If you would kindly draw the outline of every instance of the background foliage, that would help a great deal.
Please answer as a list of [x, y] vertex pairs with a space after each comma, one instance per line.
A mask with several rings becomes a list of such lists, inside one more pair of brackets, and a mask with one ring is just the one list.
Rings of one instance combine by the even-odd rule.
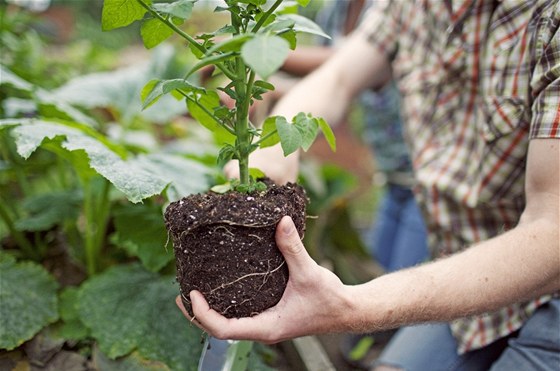
[[[194, 370], [201, 352], [200, 331], [185, 320], [173, 303], [179, 289], [174, 280], [174, 259], [162, 218], [162, 211], [167, 203], [189, 194], [204, 191], [221, 179], [221, 171], [216, 164], [217, 137], [193, 124], [186, 106], [169, 95], [163, 96], [149, 108], [142, 110], [140, 95], [143, 86], [153, 77], [164, 80], [183, 75], [196, 63], [187, 54], [177, 53], [179, 40], [172, 38], [147, 53], [139, 43], [139, 30], [132, 27], [104, 33], [100, 29], [102, 1], [53, 1], [48, 11], [36, 14], [15, 5], [0, 6], [0, 38], [2, 51], [0, 73], [0, 369], [30, 364], [57, 369], [71, 365], [77, 369]], [[302, 179], [312, 200], [310, 214], [325, 216], [309, 223], [306, 244], [317, 258], [336, 261], [336, 268], [348, 281], [357, 280], [339, 252], [360, 254], [359, 239], [351, 227], [339, 233], [331, 226], [351, 223], [346, 201], [357, 185], [352, 175], [334, 166], [307, 167]], [[270, 349], [256, 347], [250, 357], [251, 369], [267, 369], [264, 359], [270, 361]], [[208, 9], [183, 27], [211, 28]]]

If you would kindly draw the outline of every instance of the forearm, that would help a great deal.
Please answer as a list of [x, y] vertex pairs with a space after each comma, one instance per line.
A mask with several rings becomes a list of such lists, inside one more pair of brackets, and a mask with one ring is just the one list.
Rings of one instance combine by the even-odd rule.
[[[335, 55], [295, 85], [283, 98], [279, 100], [274, 109], [272, 114], [284, 116], [290, 119], [300, 112], [310, 113], [315, 116], [323, 118], [331, 125], [336, 125], [344, 116], [352, 99], [360, 92], [365, 89], [377, 86], [381, 86], [389, 80], [391, 75], [390, 65], [387, 58], [359, 35], [354, 35], [345, 42]], [[348, 71], [353, 71], [349, 75]]]
[[304, 76], [315, 70], [325, 62], [330, 56], [334, 54], [335, 50], [333, 47], [327, 46], [305, 46], [294, 50], [291, 52], [282, 67], [282, 71], [297, 76]]
[[356, 302], [348, 323], [349, 329], [356, 331], [370, 331], [374, 329], [398, 327], [407, 324], [431, 321], [447, 321], [470, 315], [483, 313], [495, 310], [510, 304], [537, 297], [560, 290], [560, 280], [558, 218], [551, 217], [538, 219], [522, 225], [500, 236], [470, 248], [462, 253], [431, 263], [384, 276], [363, 285], [348, 287], [349, 295], [364, 299]]

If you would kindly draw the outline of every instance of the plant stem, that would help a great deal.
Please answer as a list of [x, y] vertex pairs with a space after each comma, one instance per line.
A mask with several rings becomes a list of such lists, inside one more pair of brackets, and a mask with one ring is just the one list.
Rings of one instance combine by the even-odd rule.
[[260, 137], [260, 139], [253, 144], [256, 146], [258, 146], [263, 142], [269, 138], [277, 133], [277, 130], [273, 130], [273, 131], [262, 137]]
[[[163, 17], [156, 11], [155, 11], [148, 5], [141, 0], [136, 1], [143, 7], [151, 14], [169, 27], [180, 36], [196, 47], [199, 51], [206, 55], [207, 49], [203, 45], [198, 42], [191, 36], [182, 30], [174, 24], [167, 19]], [[220, 63], [214, 63], [225, 75], [229, 77], [230, 73], [224, 65]]]
[[281, 4], [284, 0], [276, 0], [276, 1], [266, 13], [260, 18], [258, 22], [253, 28], [251, 31], [252, 32], [256, 33], [270, 16]]
[[205, 107], [196, 100], [191, 97], [190, 96], [179, 89], [176, 90], [187, 99], [195, 104], [221, 126], [233, 135], [235, 135], [235, 131], [218, 118], [211, 112]]
[[249, 121], [248, 119], [251, 100], [251, 92], [255, 77], [255, 73], [251, 70], [248, 81], [246, 81], [246, 67], [241, 57], [237, 57], [236, 61], [238, 78], [235, 82], [235, 87], [238, 98], [236, 102], [236, 117], [235, 121], [236, 143], [236, 147], [239, 165], [240, 184], [249, 185], [249, 158], [252, 136], [249, 131]]
[[38, 255], [30, 243], [21, 232], [15, 228], [15, 224], [10, 216], [6, 206], [6, 202], [0, 197], [0, 217], [5, 223], [9, 230], [11, 235], [23, 251], [24, 253], [33, 258], [38, 258]]

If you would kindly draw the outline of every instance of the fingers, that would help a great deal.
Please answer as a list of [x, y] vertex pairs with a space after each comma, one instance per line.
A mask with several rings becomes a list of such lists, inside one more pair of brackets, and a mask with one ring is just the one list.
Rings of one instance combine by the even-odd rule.
[[241, 340], [255, 340], [267, 343], [272, 343], [268, 339], [268, 333], [262, 331], [270, 327], [267, 319], [271, 316], [260, 314], [261, 321], [256, 320], [256, 317], [240, 318], [234, 318], [228, 319], [209, 307], [209, 306], [201, 293], [195, 290], [190, 292], [190, 297], [195, 317], [194, 322], [190, 317], [182, 305], [180, 298], [177, 301], [178, 306], [180, 307], [184, 315], [204, 331], [218, 339]]
[[290, 270], [290, 274], [300, 272], [305, 272], [309, 268], [309, 264], [315, 264], [307, 252], [303, 244], [292, 220], [289, 216], [284, 216], [278, 224], [276, 231], [276, 242], [278, 247], [284, 256]]
[[225, 175], [227, 179], [238, 179], [239, 177], [239, 170], [238, 161], [236, 160], [232, 160], [232, 161], [227, 162], [223, 169]]

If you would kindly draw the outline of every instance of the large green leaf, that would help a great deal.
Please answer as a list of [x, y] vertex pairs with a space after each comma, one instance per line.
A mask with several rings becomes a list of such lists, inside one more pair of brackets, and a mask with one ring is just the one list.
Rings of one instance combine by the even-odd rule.
[[[137, 20], [141, 20], [144, 16], [147, 10], [140, 4], [138, 0], [104, 0], [102, 15], [102, 30], [107, 31], [116, 28], [127, 26]], [[150, 4], [151, 0], [143, 0], [143, 3]]]
[[265, 79], [277, 71], [283, 64], [288, 55], [290, 48], [289, 44], [287, 41], [280, 37], [272, 35], [259, 35], [244, 44], [241, 50], [241, 54], [245, 62], [259, 75]]
[[22, 219], [17, 220], [15, 224], [16, 229], [24, 231], [43, 231], [48, 229], [67, 220], [77, 218], [80, 212], [83, 198], [81, 192], [73, 190], [71, 191], [61, 191], [42, 194], [37, 195], [26, 198], [23, 202], [23, 210], [27, 212], [28, 216]]
[[70, 151], [84, 151], [89, 160], [89, 165], [98, 173], [107, 179], [132, 202], [139, 202], [143, 199], [161, 193], [168, 183], [158, 177], [155, 177], [147, 171], [135, 164], [134, 159], [127, 161], [123, 159], [101, 142], [77, 129], [54, 122], [39, 120], [22, 121], [23, 124], [12, 129], [12, 132], [16, 139], [17, 152], [26, 159], [42, 144], [45, 139], [53, 139], [57, 137], [63, 137], [60, 147]]
[[43, 268], [35, 263], [27, 262], [17, 263], [13, 257], [0, 252], [0, 349], [11, 350], [30, 339], [44, 327], [58, 319], [57, 283], [51, 275]]
[[86, 108], [96, 108], [101, 107], [110, 108], [112, 112], [122, 124], [126, 125], [133, 121], [135, 117], [140, 116], [154, 122], [165, 122], [175, 117], [182, 115], [187, 111], [184, 103], [171, 96], [160, 97], [158, 103], [142, 111], [142, 104], [139, 98], [143, 88], [149, 79], [163, 78], [170, 74], [177, 74], [172, 68], [175, 52], [171, 45], [163, 44], [152, 50], [152, 60], [112, 71], [94, 73], [77, 77], [50, 93], [54, 100]]
[[117, 208], [113, 211], [116, 233], [112, 236], [111, 241], [117, 245], [126, 249], [130, 255], [139, 257], [145, 267], [151, 271], [156, 272], [165, 266], [165, 265], [174, 258], [172, 250], [166, 249], [166, 244], [168, 240], [167, 233], [164, 223], [161, 208], [146, 204], [142, 205], [134, 205], [128, 204]]
[[174, 201], [191, 194], [202, 192], [208, 190], [210, 183], [211, 169], [199, 162], [180, 156], [162, 153], [152, 153], [152, 154], [140, 156], [135, 159], [128, 161], [156, 177], [160, 178], [164, 182], [169, 185], [167, 189], [167, 197], [169, 201]]
[[97, 276], [90, 279], [82, 285], [79, 297], [79, 308], [81, 320], [91, 329], [92, 335], [97, 341], [102, 352], [112, 359], [129, 354], [136, 350], [144, 358], [165, 362], [173, 370], [196, 370], [199, 356], [201, 352], [200, 331], [187, 321], [175, 305], [174, 299], [178, 292], [178, 287], [171, 276], [160, 276], [144, 269], [138, 264], [124, 266], [116, 266]]

